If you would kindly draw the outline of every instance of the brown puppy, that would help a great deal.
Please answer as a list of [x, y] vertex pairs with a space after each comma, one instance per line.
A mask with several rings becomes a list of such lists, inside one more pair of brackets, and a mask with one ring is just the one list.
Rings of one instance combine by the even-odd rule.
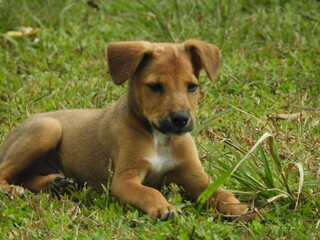
[[[181, 44], [163, 43], [150, 43], [145, 41], [109, 43], [107, 53], [110, 75], [115, 84], [121, 84], [129, 80], [129, 92], [109, 109], [71, 110], [34, 114], [9, 135], [5, 141], [0, 156], [0, 190], [8, 194], [22, 193], [24, 188], [37, 192], [48, 192], [52, 187], [60, 189], [73, 183], [64, 177], [74, 178], [80, 185], [85, 183], [98, 189], [102, 188], [101, 184], [107, 184], [110, 161], [114, 172], [111, 185], [111, 192], [122, 202], [130, 204], [143, 211], [153, 218], [165, 219], [180, 209], [169, 204], [160, 192], [154, 188], [166, 183], [174, 182], [182, 186], [189, 195], [191, 200], [195, 200], [211, 183], [201, 166], [194, 141], [189, 133], [194, 127], [194, 110], [197, 105], [199, 77], [200, 70], [204, 68], [208, 76], [212, 81], [218, 68], [220, 57], [219, 49], [215, 46], [198, 40], [191, 39]], [[239, 203], [232, 193], [219, 189], [210, 197], [209, 204], [225, 214], [232, 215], [240, 215], [246, 210], [246, 206]], [[252, 215], [244, 218], [251, 219]]]

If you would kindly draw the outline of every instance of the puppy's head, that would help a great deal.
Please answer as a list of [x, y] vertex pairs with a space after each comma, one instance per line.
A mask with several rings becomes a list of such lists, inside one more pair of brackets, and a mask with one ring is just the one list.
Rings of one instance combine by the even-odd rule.
[[179, 135], [192, 130], [194, 125], [194, 112], [199, 94], [199, 73], [203, 68], [212, 81], [219, 65], [220, 57], [220, 53], [218, 48], [214, 45], [193, 39], [191, 39], [181, 44], [167, 43], [153, 43], [142, 41], [109, 43], [107, 50], [107, 54], [109, 69], [113, 82], [118, 85], [123, 83], [129, 78], [129, 103], [135, 113], [146, 120], [156, 129], [164, 134], [173, 135]]

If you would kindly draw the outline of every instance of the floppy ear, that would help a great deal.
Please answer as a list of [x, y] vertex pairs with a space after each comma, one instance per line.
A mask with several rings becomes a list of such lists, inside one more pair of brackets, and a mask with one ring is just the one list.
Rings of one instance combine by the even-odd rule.
[[132, 76], [146, 53], [150, 52], [150, 43], [143, 41], [131, 41], [127, 42], [112, 42], [108, 44], [107, 49], [107, 54], [108, 66], [110, 74], [112, 79], [115, 84], [119, 85], [123, 83]]
[[220, 60], [220, 55], [221, 57], [220, 51], [218, 47], [212, 44], [209, 44], [205, 42], [198, 40], [194, 39], [190, 39], [184, 42], [184, 43], [186, 51], [189, 52], [194, 70], [194, 74], [198, 79], [200, 71], [204, 68], [210, 80], [214, 80], [215, 75], [219, 66]]

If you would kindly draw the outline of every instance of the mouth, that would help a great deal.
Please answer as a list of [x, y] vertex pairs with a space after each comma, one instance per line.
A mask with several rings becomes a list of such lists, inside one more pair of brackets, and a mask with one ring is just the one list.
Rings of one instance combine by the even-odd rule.
[[193, 130], [193, 125], [194, 125], [192, 120], [190, 120], [188, 124], [182, 127], [180, 127], [176, 126], [169, 121], [161, 121], [159, 125], [152, 123], [153, 128], [162, 133], [166, 135], [168, 135], [177, 136], [182, 135]]
[[166, 135], [171, 135], [175, 136], [175, 135], [177, 136], [182, 135], [187, 132], [189, 131], [178, 130], [180, 129], [174, 130], [170, 130], [164, 129], [155, 125], [152, 126], [158, 131]]

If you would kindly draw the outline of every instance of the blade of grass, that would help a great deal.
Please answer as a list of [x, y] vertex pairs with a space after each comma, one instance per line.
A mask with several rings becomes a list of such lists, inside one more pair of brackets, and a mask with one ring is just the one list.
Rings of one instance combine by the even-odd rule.
[[288, 198], [288, 195], [284, 193], [277, 195], [271, 198], [267, 199], [264, 201], [263, 202], [259, 207], [259, 209], [260, 209], [271, 203], [280, 199]]
[[271, 156], [272, 156], [275, 162], [279, 173], [282, 179], [282, 181], [288, 193], [292, 196], [292, 193], [285, 176], [282, 169], [280, 158], [278, 152], [278, 150], [275, 143], [274, 142], [274, 138], [269, 138], [269, 144]]
[[264, 165], [265, 178], [267, 187], [269, 188], [273, 188], [275, 187], [273, 179], [271, 170], [270, 165], [266, 156], [264, 152], [262, 147], [260, 145], [259, 147], [260, 155]]
[[299, 171], [300, 178], [299, 181], [299, 185], [298, 189], [297, 198], [294, 210], [296, 211], [298, 207], [299, 202], [301, 193], [302, 192], [302, 188], [304, 183], [304, 174], [303, 167], [301, 163], [295, 163], [295, 164], [297, 167]]

